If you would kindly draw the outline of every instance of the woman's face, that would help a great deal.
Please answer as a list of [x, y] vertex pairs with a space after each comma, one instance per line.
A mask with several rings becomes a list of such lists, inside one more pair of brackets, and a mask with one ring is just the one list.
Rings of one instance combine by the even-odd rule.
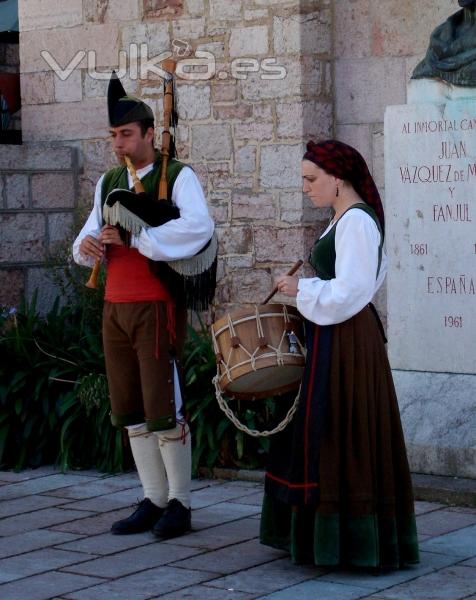
[[307, 160], [302, 160], [303, 191], [310, 199], [315, 206], [319, 208], [332, 206], [335, 201], [336, 195], [336, 178], [325, 171], [312, 162]]

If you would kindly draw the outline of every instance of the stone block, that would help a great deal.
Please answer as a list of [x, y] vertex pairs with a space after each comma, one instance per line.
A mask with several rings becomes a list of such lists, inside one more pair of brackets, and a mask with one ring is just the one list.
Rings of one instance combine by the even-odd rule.
[[0, 248], [0, 262], [6, 262], [10, 263], [19, 262], [36, 262], [44, 259], [45, 253], [45, 217], [40, 214], [34, 214], [19, 213], [17, 214], [4, 214], [0, 215], [0, 222], [3, 233]]
[[283, 189], [294, 188], [301, 189], [301, 179], [300, 166], [303, 154], [303, 144], [275, 144], [273, 145], [262, 146], [260, 160], [260, 182], [262, 187]]
[[124, 21], [137, 20], [140, 16], [139, 4], [142, 0], [129, 0], [127, 3], [122, 0], [108, 0], [105, 2], [102, 0], [84, 0], [84, 13], [86, 22], [99, 22], [97, 23]]
[[[82, 89], [82, 74], [80, 69], [72, 72], [70, 76], [66, 79], [64, 81], [58, 77], [54, 77], [55, 98], [56, 102], [74, 102], [81, 101], [83, 96]], [[86, 76], [89, 80], [90, 76]]]
[[51, 598], [70, 593], [87, 588], [103, 581], [102, 579], [60, 572], [58, 570], [53, 576], [48, 572], [5, 584], [2, 587], [2, 593], [7, 598], [11, 598], [17, 600], [27, 600], [31, 597], [33, 589], [37, 598]]
[[236, 99], [237, 91], [237, 87], [236, 83], [224, 83], [226, 84], [219, 83], [215, 83], [212, 87], [212, 94], [213, 102], [231, 102]]
[[85, 171], [90, 172], [94, 171], [100, 173], [117, 166], [117, 159], [108, 140], [103, 139], [101, 140], [84, 140], [82, 143], [82, 155], [83, 167]]
[[[476, 457], [474, 433], [476, 429], [474, 402], [476, 395], [476, 375], [392, 370], [407, 444], [407, 450], [412, 471], [431, 474], [474, 478], [476, 474]], [[454, 409], [457, 398], [457, 410]]]
[[253, 117], [255, 121], [266, 121], [270, 122], [273, 121], [273, 117], [274, 103], [273, 104], [265, 102], [260, 103], [253, 104]]
[[70, 140], [77, 140], [104, 137], [108, 136], [107, 106], [103, 101], [90, 99], [79, 103], [63, 103], [46, 106], [27, 106], [22, 109], [22, 126], [24, 138], [29, 141]]
[[177, 90], [178, 106], [178, 111], [180, 118], [186, 120], [205, 119], [209, 117], [211, 113], [211, 90], [209, 85], [193, 85], [186, 84], [178, 86]]
[[148, 18], [161, 18], [169, 16], [177, 16], [183, 13], [184, 0], [143, 0], [143, 6], [144, 16]]
[[[9, 307], [18, 307], [24, 295], [25, 287], [24, 273], [23, 269], [4, 269], [3, 267], [0, 271], [0, 306]], [[1, 548], [0, 550], [0, 557], [1, 555]]]
[[54, 76], [53, 72], [41, 72], [39, 73], [24, 73], [21, 78], [21, 89], [22, 105], [48, 104], [54, 102], [55, 98], [54, 80]]
[[360, 152], [365, 160], [370, 169], [372, 169], [372, 142], [371, 129], [368, 124], [352, 125], [354, 124], [338, 124], [336, 128], [336, 136], [339, 140], [352, 146]]
[[212, 42], [200, 44], [197, 45], [197, 50], [201, 51], [205, 51], [211, 53], [216, 58], [214, 59], [220, 58], [224, 58], [225, 54], [225, 41], [219, 41], [217, 42]]
[[445, 509], [431, 512], [418, 517], [417, 522], [417, 528], [419, 533], [426, 534], [433, 537], [438, 536], [476, 524], [476, 514], [460, 512], [453, 512]]
[[373, 24], [371, 12], [373, 3], [369, 0], [355, 0], [352, 2], [339, 2], [335, 4], [335, 16], [334, 20], [335, 40], [335, 54], [336, 58], [356, 58], [367, 57], [371, 55], [372, 43], [372, 26]]
[[257, 145], [246, 145], [242, 147], [235, 150], [235, 155], [234, 168], [235, 172], [240, 173], [254, 173], [256, 169], [256, 163]]
[[337, 60], [335, 68], [336, 110], [337, 121], [341, 124], [354, 124], [383, 122], [385, 108], [389, 105], [402, 104], [405, 100], [406, 91], [405, 76], [405, 60], [398, 58], [386, 58], [380, 59], [370, 58], [368, 59], [347, 59]]
[[299, 227], [291, 227], [285, 228], [266, 226], [258, 226], [254, 228], [255, 239], [260, 241], [255, 246], [256, 261], [263, 263], [278, 262], [280, 263], [287, 262], [293, 263], [303, 255], [303, 230]]
[[[48, 529], [35, 529], [35, 530], [6, 537], [0, 538], [0, 558], [3, 558], [22, 554], [43, 548], [46, 548], [77, 539], [79, 536], [74, 534], [52, 531]], [[36, 500], [40, 502], [41, 509], [43, 500], [48, 500], [48, 498], [39, 496], [26, 497], [31, 502]], [[59, 499], [54, 499], [57, 503]], [[21, 506], [21, 500], [19, 501]]]
[[241, 18], [242, 0], [234, 2], [225, 2], [222, 0], [210, 0], [209, 13], [217, 20], [235, 20]]
[[65, 146], [56, 146], [45, 144], [35, 144], [23, 143], [25, 144], [9, 146], [8, 152], [0, 152], [0, 170], [7, 171], [11, 169], [18, 169], [19, 164], [24, 170], [46, 170], [71, 169], [74, 163], [75, 149]]
[[312, 13], [282, 17], [274, 17], [273, 23], [274, 35], [274, 51], [277, 55], [304, 54], [330, 54], [331, 50], [331, 15], [329, 10], [323, 10], [321, 11]]
[[[268, 67], [272, 72], [263, 69], [262, 64], [257, 72], [247, 73], [245, 79], [238, 81], [242, 92], [243, 99], [255, 102], [262, 100], [271, 100], [291, 97], [302, 98], [303, 95], [307, 97], [315, 97], [322, 94], [324, 81], [324, 76], [321, 62], [313, 57], [306, 56], [302, 57], [281, 57], [276, 57], [276, 62]], [[265, 79], [271, 75], [277, 78], [271, 79]]]
[[83, 18], [83, 5], [82, 0], [62, 0], [61, 10], [58, 10], [58, 3], [54, 0], [31, 0], [27, 2], [19, 2], [18, 9], [20, 28], [22, 32], [33, 30], [35, 31], [47, 29], [70, 28], [82, 24]]
[[273, 123], [262, 122], [260, 123], [250, 122], [252, 123], [238, 123], [234, 125], [234, 136], [235, 140], [246, 140], [244, 141], [254, 140], [260, 142], [266, 140], [271, 140], [273, 136], [274, 127]]
[[268, 16], [268, 11], [265, 9], [245, 9], [244, 12], [244, 17], [246, 21], [266, 19]]
[[[1, 529], [3, 535], [7, 536], [29, 531], [38, 527], [39, 521], [45, 528], [51, 525], [62, 523], [88, 516], [92, 514], [84, 511], [79, 511], [53, 507], [40, 510], [23, 515], [18, 515], [2, 519]], [[44, 277], [38, 281], [38, 289], [42, 288], [38, 298], [39, 311], [44, 314], [45, 310], [51, 309], [53, 303], [48, 296], [48, 289], [44, 287], [46, 280]], [[30, 300], [35, 289], [30, 289], [30, 283], [27, 281], [27, 295]]]
[[308, 139], [312, 138], [316, 140], [331, 137], [333, 126], [333, 109], [332, 104], [327, 102], [311, 101], [301, 102], [283, 103], [276, 104], [277, 122], [277, 131], [278, 137], [289, 138]]
[[72, 174], [60, 173], [42, 173], [38, 174], [33, 174], [31, 186], [32, 190], [32, 205], [36, 208], [73, 208], [75, 199], [74, 192], [74, 182]]
[[[44, 71], [49, 68], [53, 69], [56, 62], [64, 70], [69, 64], [71, 68], [84, 68], [88, 66], [85, 53], [93, 50], [95, 59], [90, 62], [90, 67], [117, 67], [119, 59], [118, 52], [119, 48], [118, 39], [119, 35], [117, 25], [113, 24], [100, 25], [93, 24], [69, 29], [58, 29], [20, 32], [20, 41], [21, 73]], [[47, 59], [43, 58], [42, 51], [48, 52]]]
[[248, 104], [237, 104], [233, 105], [215, 105], [214, 110], [214, 118], [217, 120], [229, 121], [230, 120], [238, 119], [240, 120], [250, 118], [252, 115], [253, 109], [252, 105]]
[[49, 213], [47, 217], [47, 227], [49, 247], [50, 253], [54, 251], [58, 244], [72, 238], [72, 231], [74, 219], [73, 214], [69, 212], [63, 212], [61, 213]]
[[191, 16], [202, 16], [205, 11], [205, 7], [204, 0], [185, 0], [185, 5], [187, 13]]
[[30, 206], [29, 189], [29, 182], [28, 175], [24, 174], [5, 175], [5, 192], [4, 190], [7, 208], [15, 209], [20, 208], [26, 208]]
[[201, 16], [200, 18], [182, 19], [173, 21], [172, 24], [174, 37], [184, 41], [194, 40], [205, 36], [205, 19]]
[[232, 198], [232, 220], [239, 219], [250, 221], [268, 220], [276, 218], [276, 208], [273, 196], [269, 194], [250, 195], [244, 194], [234, 194]]
[[428, 553], [436, 553], [446, 555], [452, 557], [460, 557], [460, 559], [468, 559], [474, 557], [474, 541], [476, 533], [476, 526], [474, 525], [460, 530], [443, 535], [427, 540], [421, 544], [421, 550]]
[[[444, 0], [424, 0], [420, 2], [412, 2], [403, 4], [397, 0], [390, 0], [385, 3], [372, 3], [372, 32], [371, 36], [372, 52], [373, 56], [407, 56], [412, 54], [426, 52], [430, 36], [435, 27], [447, 19], [451, 11]], [[455, 11], [459, 8], [455, 6]]]
[[315, 217], [314, 211], [312, 205], [300, 190], [295, 192], [284, 192], [279, 195], [279, 220], [284, 223], [297, 224], [303, 221], [313, 220]]
[[196, 125], [191, 127], [192, 135], [192, 157], [194, 160], [199, 159], [222, 160], [231, 158], [232, 152], [231, 130], [229, 124], [211, 124], [207, 125]]
[[163, 52], [170, 50], [170, 40], [168, 22], [150, 22], [148, 23], [138, 23], [128, 26], [122, 28], [122, 39], [121, 48], [128, 53], [130, 44], [147, 44], [148, 56], [151, 59]]
[[223, 255], [234, 254], [246, 254], [251, 253], [253, 241], [253, 233], [250, 226], [231, 226], [225, 229], [218, 228], [219, 243], [220, 249], [219, 254]]
[[384, 145], [384, 134], [382, 125], [373, 126], [372, 137], [372, 160], [368, 164], [377, 186], [380, 189], [385, 187], [385, 168]]
[[235, 28], [231, 29], [229, 44], [229, 51], [230, 57], [254, 57], [268, 54], [269, 49], [268, 34], [268, 28], [266, 25], [251, 26]]

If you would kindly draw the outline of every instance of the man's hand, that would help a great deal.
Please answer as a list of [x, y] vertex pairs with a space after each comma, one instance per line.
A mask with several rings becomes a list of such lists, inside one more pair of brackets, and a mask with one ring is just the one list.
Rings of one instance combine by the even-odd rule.
[[83, 257], [88, 258], [93, 258], [96, 260], [100, 260], [103, 258], [104, 252], [103, 244], [97, 239], [90, 235], [87, 235], [81, 242], [79, 248], [80, 253]]
[[110, 225], [106, 225], [102, 227], [99, 237], [98, 235], [98, 240], [103, 244], [110, 244], [123, 246], [124, 242], [122, 241], [120, 236], [119, 231], [116, 227]]

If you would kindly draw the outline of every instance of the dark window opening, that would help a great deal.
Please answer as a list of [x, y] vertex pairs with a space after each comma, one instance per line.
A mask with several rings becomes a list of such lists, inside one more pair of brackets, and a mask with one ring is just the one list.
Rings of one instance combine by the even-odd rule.
[[22, 140], [21, 131], [21, 105], [20, 82], [19, 38], [18, 15], [18, 0], [0, 0], [0, 144], [20, 144]]

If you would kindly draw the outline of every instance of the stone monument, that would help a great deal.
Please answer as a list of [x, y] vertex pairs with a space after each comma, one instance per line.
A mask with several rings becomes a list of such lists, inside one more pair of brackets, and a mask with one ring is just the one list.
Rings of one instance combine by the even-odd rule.
[[[385, 172], [387, 229], [386, 244], [389, 257], [388, 288], [388, 322], [389, 356], [397, 390], [412, 471], [466, 477], [476, 477], [476, 67], [475, 80], [460, 87], [436, 74], [434, 79], [418, 79], [410, 81], [407, 105], [387, 107], [385, 118]], [[474, 12], [476, 3], [460, 0], [460, 5]]]

